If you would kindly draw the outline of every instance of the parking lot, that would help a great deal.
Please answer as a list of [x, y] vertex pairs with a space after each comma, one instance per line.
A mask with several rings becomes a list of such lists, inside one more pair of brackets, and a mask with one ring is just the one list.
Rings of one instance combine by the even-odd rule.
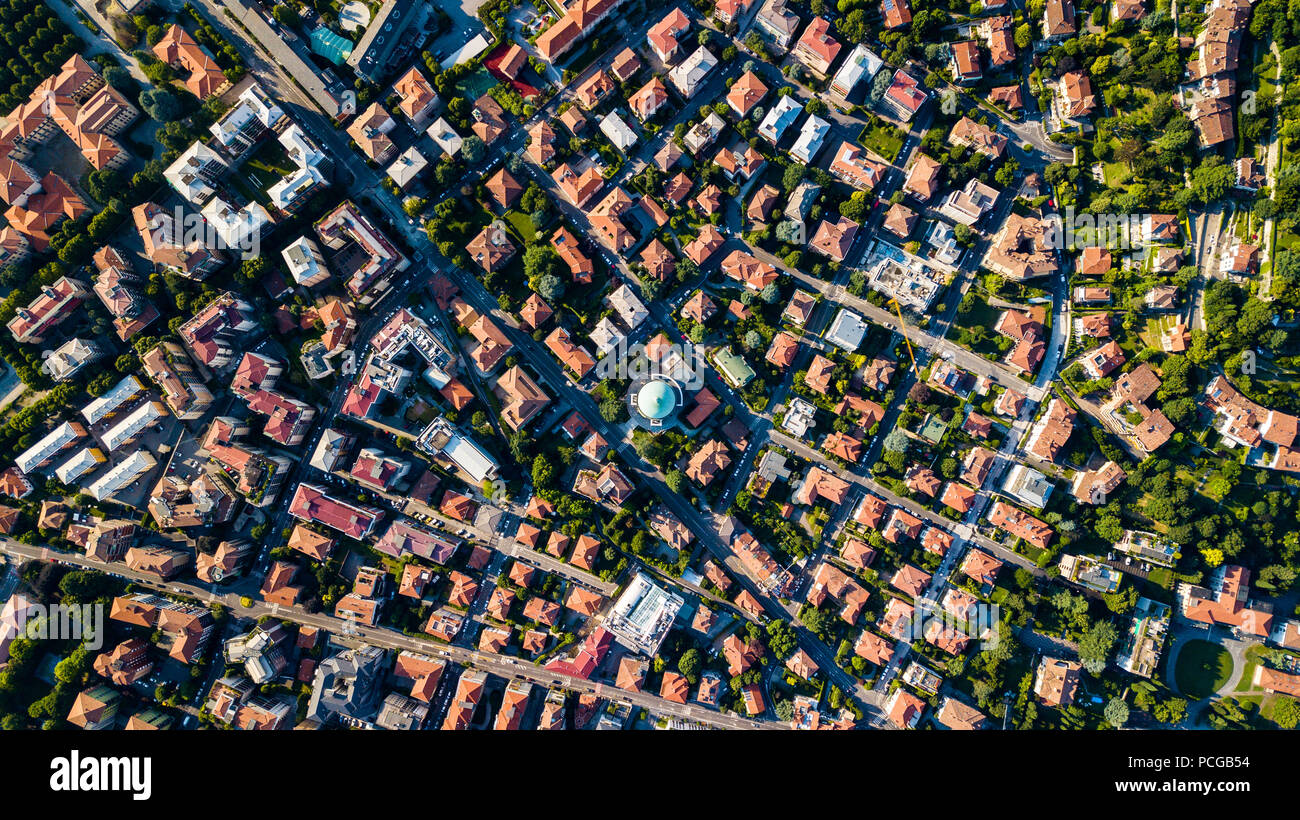
[[440, 61], [461, 48], [478, 34], [485, 33], [486, 29], [477, 17], [477, 10], [484, 4], [485, 0], [463, 0], [459, 5], [445, 4], [440, 5], [441, 10], [448, 14], [452, 21], [450, 29], [440, 35], [425, 47]]

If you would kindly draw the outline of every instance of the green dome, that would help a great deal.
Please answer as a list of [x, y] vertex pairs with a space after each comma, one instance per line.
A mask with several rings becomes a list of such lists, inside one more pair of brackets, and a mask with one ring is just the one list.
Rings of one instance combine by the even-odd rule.
[[672, 413], [676, 405], [676, 398], [670, 385], [663, 381], [656, 380], [648, 382], [641, 387], [637, 395], [637, 406], [640, 413], [647, 418], [654, 420], [660, 420]]

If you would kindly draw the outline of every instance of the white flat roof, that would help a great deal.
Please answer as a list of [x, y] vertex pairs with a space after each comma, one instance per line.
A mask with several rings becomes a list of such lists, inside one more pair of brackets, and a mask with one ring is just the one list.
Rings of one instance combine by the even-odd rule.
[[70, 422], [64, 422], [22, 453], [16, 459], [16, 464], [23, 473], [32, 473], [66, 446], [81, 437], [79, 433], [73, 428]]
[[447, 444], [443, 449], [443, 454], [477, 482], [481, 482], [491, 477], [496, 473], [497, 465], [477, 444], [459, 433], [455, 433], [450, 438]]
[[145, 450], [139, 450], [112, 468], [87, 488], [87, 492], [99, 502], [109, 497], [154, 467], [157, 462], [151, 453]]
[[866, 334], [868, 326], [861, 316], [845, 308], [841, 308], [830, 329], [826, 333], [825, 338], [837, 346], [851, 353], [857, 350]]
[[96, 448], [88, 447], [80, 450], [72, 457], [57, 467], [55, 471], [56, 476], [62, 483], [71, 485], [105, 460], [103, 454]]
[[107, 417], [124, 404], [129, 401], [145, 389], [139, 378], [132, 374], [125, 377], [107, 392], [88, 403], [80, 412], [89, 424], [95, 424]]

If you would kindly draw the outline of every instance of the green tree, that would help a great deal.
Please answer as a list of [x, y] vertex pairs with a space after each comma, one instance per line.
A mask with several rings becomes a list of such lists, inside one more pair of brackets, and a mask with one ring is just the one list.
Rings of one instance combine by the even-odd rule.
[[117, 90], [128, 94], [134, 91], [137, 86], [129, 71], [121, 66], [116, 64], [105, 68], [102, 74], [106, 84]]
[[467, 163], [472, 165], [480, 161], [484, 156], [486, 152], [486, 146], [481, 138], [476, 135], [469, 135], [462, 140], [461, 152]]
[[1092, 625], [1079, 641], [1079, 655], [1081, 663], [1087, 671], [1094, 675], [1100, 675], [1103, 671], [1111, 649], [1118, 636], [1115, 626], [1107, 621], [1098, 621]]
[[665, 483], [671, 491], [678, 494], [682, 493], [686, 486], [686, 476], [684, 472], [675, 468], [668, 471], [665, 475]]
[[1300, 722], [1300, 702], [1290, 697], [1280, 697], [1273, 703], [1272, 719], [1279, 727], [1285, 729], [1294, 729]]
[[805, 166], [798, 163], [792, 163], [786, 167], [782, 177], [782, 187], [787, 195], [791, 193], [803, 180], [805, 172]]
[[1116, 728], [1121, 728], [1128, 722], [1130, 711], [1128, 704], [1122, 699], [1115, 697], [1110, 700], [1106, 705], [1103, 711], [1104, 717], [1107, 723]]
[[55, 667], [55, 678], [62, 684], [78, 686], [83, 682], [91, 667], [93, 656], [84, 646], [78, 646], [70, 655], [59, 662]]
[[562, 280], [557, 276], [548, 274], [543, 276], [538, 280], [536, 291], [541, 297], [549, 303], [556, 304], [563, 294], [565, 289]]
[[896, 427], [889, 432], [883, 443], [883, 447], [886, 451], [906, 454], [909, 444], [909, 440], [905, 433], [900, 429]]
[[848, 199], [840, 204], [840, 212], [843, 217], [860, 223], [867, 211], [868, 203], [866, 192], [862, 191], [855, 191]]
[[530, 282], [543, 276], [560, 274], [562, 262], [555, 250], [548, 244], [530, 246], [525, 252], [523, 260], [524, 272]]
[[545, 456], [539, 454], [532, 461], [531, 475], [534, 486], [539, 490], [551, 488], [554, 484], [555, 478], [555, 468]]
[[691, 685], [695, 685], [699, 682], [700, 672], [703, 665], [702, 657], [698, 649], [692, 647], [684, 652], [678, 660], [678, 670], [687, 680]]
[[1233, 187], [1235, 180], [1235, 170], [1233, 166], [1225, 162], [1223, 158], [1217, 155], [1211, 155], [1192, 173], [1192, 190], [1200, 202], [1208, 204], [1223, 198]]
[[613, 424], [622, 421], [625, 417], [626, 408], [624, 403], [616, 397], [610, 397], [599, 403], [599, 411], [603, 419], [608, 423]]
[[286, 4], [282, 3], [275, 6], [272, 11], [273, 18], [280, 24], [286, 27], [293, 28], [297, 27], [301, 23], [297, 10]]
[[153, 88], [142, 93], [139, 98], [141, 109], [152, 119], [160, 123], [169, 123], [175, 121], [180, 113], [180, 105], [176, 97], [166, 90], [159, 88]]

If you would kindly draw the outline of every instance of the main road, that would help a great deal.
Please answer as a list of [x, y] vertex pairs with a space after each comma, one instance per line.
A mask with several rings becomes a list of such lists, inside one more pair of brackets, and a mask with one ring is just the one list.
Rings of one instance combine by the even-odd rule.
[[251, 606], [244, 606], [238, 593], [223, 591], [179, 581], [163, 581], [152, 575], [131, 570], [124, 563], [96, 561], [81, 554], [60, 552], [43, 546], [25, 544], [6, 538], [0, 540], [0, 553], [26, 560], [52, 560], [77, 567], [109, 573], [164, 594], [181, 596], [209, 604], [222, 604], [240, 618], [257, 619], [266, 616], [361, 639], [373, 645], [398, 651], [407, 650], [440, 657], [452, 662], [483, 670], [508, 680], [518, 678], [549, 687], [555, 686], [622, 702], [661, 714], [728, 729], [787, 729], [785, 722], [759, 722], [695, 705], [678, 704], [646, 692], [631, 692], [563, 673], [551, 671], [509, 656], [438, 643], [430, 639], [407, 635], [392, 629], [360, 626], [352, 622], [321, 613], [308, 613], [300, 607], [289, 607], [253, 600]]

